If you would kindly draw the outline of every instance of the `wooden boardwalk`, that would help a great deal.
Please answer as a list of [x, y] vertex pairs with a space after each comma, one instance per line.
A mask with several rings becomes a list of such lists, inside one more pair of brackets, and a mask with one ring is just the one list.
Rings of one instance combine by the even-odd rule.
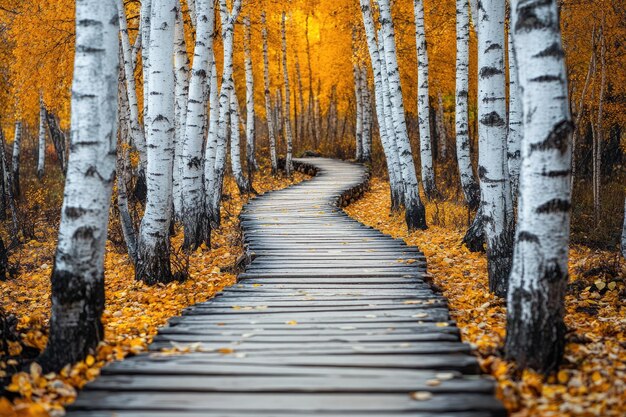
[[[125, 417], [206, 416], [236, 417], [319, 416], [333, 417], [346, 416], [392, 417], [409, 416], [482, 417], [507, 415], [493, 395], [494, 382], [480, 376], [477, 362], [467, 345], [460, 342], [458, 329], [450, 319], [445, 299], [435, 294], [424, 281], [425, 259], [420, 251], [351, 219], [336, 206], [340, 198], [367, 180], [366, 170], [359, 165], [316, 157], [296, 162], [301, 166], [312, 164], [320, 171], [312, 180], [251, 200], [241, 217], [246, 241], [253, 260], [234, 287], [226, 289], [213, 300], [187, 308], [183, 316], [170, 320], [169, 326], [162, 328], [150, 347], [152, 353], [140, 355], [106, 367], [99, 378], [85, 387], [68, 411], [70, 416], [98, 417], [111, 416]], [[157, 353], [173, 343], [198, 345], [198, 351], [172, 356]]]

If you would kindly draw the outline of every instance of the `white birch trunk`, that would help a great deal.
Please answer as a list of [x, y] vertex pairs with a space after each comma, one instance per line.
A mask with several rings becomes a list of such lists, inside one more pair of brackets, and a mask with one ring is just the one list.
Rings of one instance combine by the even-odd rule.
[[355, 92], [356, 115], [355, 128], [355, 137], [356, 141], [355, 146], [355, 159], [359, 162], [363, 160], [363, 130], [362, 93], [362, 87], [361, 74], [359, 65], [356, 61], [356, 56], [354, 56], [353, 73]]
[[371, 99], [367, 68], [364, 64], [360, 66], [361, 75], [362, 107], [363, 120], [362, 143], [363, 161], [368, 163], [371, 162], [372, 130], [373, 116], [372, 114]]
[[235, 90], [233, 90], [230, 100], [230, 155], [232, 172], [239, 190], [241, 194], [246, 194], [250, 192], [250, 185], [243, 172], [241, 161], [240, 126], [240, 117], [239, 102]]
[[[388, 129], [388, 119], [385, 112], [385, 99], [387, 96], [384, 92], [384, 85], [383, 68], [384, 58], [381, 52], [382, 42], [379, 43], [376, 38], [376, 32], [369, 0], [360, 0], [360, 3], [368, 48], [374, 81], [375, 101], [380, 138], [386, 158], [388, 173], [390, 182], [391, 210], [393, 212], [400, 210], [404, 199], [404, 188], [395, 141], [395, 135], [392, 130]], [[316, 127], [316, 133], [320, 131]]]
[[[116, 0], [117, 5], [123, 56], [123, 63], [125, 72], [126, 86], [130, 111], [130, 117], [131, 139], [139, 154], [142, 169], [145, 169], [146, 157], [146, 149], [144, 132], [139, 120], [139, 113], [134, 72], [134, 60], [130, 43], [125, 10], [123, 0]], [[146, 6], [142, 5], [142, 10], [147, 9], [149, 14], [150, 0], [145, 0]]]
[[174, 140], [175, 156], [173, 174], [173, 197], [174, 213], [177, 218], [181, 219], [183, 215], [182, 183], [184, 159], [183, 156], [183, 148], [185, 133], [187, 113], [187, 106], [189, 94], [189, 58], [186, 45], [183, 18], [180, 1], [181, 0], [177, 0], [177, 7], [174, 46], [175, 91], [175, 133]]
[[219, 119], [217, 129], [217, 135], [216, 152], [214, 168], [212, 173], [211, 188], [206, 192], [210, 202], [209, 211], [209, 215], [212, 227], [215, 228], [219, 226], [221, 220], [220, 215], [220, 202], [222, 197], [223, 181], [226, 159], [226, 143], [227, 131], [230, 114], [230, 94], [234, 91], [233, 72], [233, 48], [234, 26], [241, 9], [241, 0], [234, 0], [231, 11], [229, 11], [226, 0], [220, 0], [220, 14], [221, 20], [224, 55], [224, 62], [219, 100]]
[[187, 4], [191, 23], [194, 28], [197, 28], [198, 13], [197, 12], [197, 5], [199, 8], [200, 4], [196, 4], [201, 2], [194, 0], [187, 0]]
[[211, 53], [210, 60], [211, 64], [209, 94], [209, 125], [208, 134], [205, 146], [204, 167], [204, 206], [206, 214], [211, 213], [212, 201], [212, 194], [215, 187], [216, 178], [215, 175], [215, 169], [218, 143], [219, 115], [219, 102], [218, 79], [214, 53]]
[[172, 281], [172, 274], [170, 260], [170, 229], [172, 206], [172, 177], [174, 153], [173, 141], [175, 128], [174, 119], [174, 74], [173, 63], [176, 4], [175, 0], [153, 0], [149, 50], [150, 61], [148, 77], [149, 91], [148, 101], [147, 152], [148, 161], [146, 175], [147, 195], [145, 212], [141, 223], [138, 250], [138, 261], [136, 269], [136, 278], [150, 284]]
[[415, 25], [416, 29], [415, 34], [417, 50], [418, 74], [417, 99], [418, 119], [420, 146], [421, 176], [425, 194], [428, 199], [433, 198], [436, 194], [435, 174], [434, 170], [430, 121], [429, 90], [429, 67], [426, 38], [424, 22], [424, 11], [423, 0], [413, 0], [414, 5]]
[[263, 59], [264, 65], [264, 93], [265, 101], [266, 121], [268, 129], [272, 175], [276, 175], [278, 170], [277, 161], [275, 126], [273, 122], [272, 111], [270, 86], [269, 67], [268, 44], [268, 36], [267, 29], [266, 16], [265, 11], [261, 14], [262, 24]]
[[292, 163], [293, 135], [292, 131], [291, 108], [291, 99], [287, 54], [286, 25], [286, 14], [283, 10], [281, 22], [282, 48], [282, 60], [285, 96], [285, 107], [283, 113], [283, 122], [285, 130], [286, 144], [287, 147], [285, 163], [285, 169], [287, 176], [291, 176], [293, 168]]
[[258, 169], [258, 164], [256, 158], [255, 106], [254, 93], [254, 78], [251, 49], [251, 38], [250, 17], [246, 16], [244, 20], [245, 28], [244, 50], [245, 58], [246, 101], [246, 154], [248, 177], [252, 184], [253, 172]]
[[203, 182], [203, 149], [205, 128], [207, 121], [208, 87], [207, 78], [210, 69], [209, 62], [213, 45], [213, 35], [215, 14], [213, 0], [196, 0], [197, 21], [193, 63], [189, 85], [189, 96], [187, 102], [187, 111], [181, 159], [182, 175], [182, 218], [185, 232], [184, 247], [193, 250], [200, 246], [203, 242], [208, 245], [210, 241], [210, 226], [203, 201], [204, 197]]
[[112, 189], [115, 172], [117, 132], [117, 84], [119, 67], [118, 52], [118, 24], [116, 7], [113, 0], [78, 0], [76, 6], [76, 42], [72, 91], [71, 144], [54, 269], [52, 275], [52, 306], [49, 337], [45, 351], [38, 360], [46, 371], [58, 371], [66, 365], [78, 362], [94, 351], [104, 335], [101, 317], [104, 307], [104, 257]]
[[404, 185], [404, 199], [406, 223], [410, 231], [427, 228], [425, 208], [421, 201], [419, 193], [419, 185], [415, 169], [413, 156], [408, 136], [399, 71], [397, 60], [395, 40], [395, 30], [393, 24], [389, 0], [379, 0], [380, 12], [387, 72], [386, 71], [389, 87], [389, 92], [396, 142], [399, 155], [401, 172]]
[[14, 197], [19, 197], [20, 193], [20, 161], [21, 149], [22, 127], [22, 121], [15, 121], [15, 129], [13, 146], [12, 157], [12, 184], [11, 184]]
[[40, 97], [39, 121], [38, 142], [38, 154], [37, 175], [38, 179], [42, 181], [45, 167], [45, 152], [46, 144], [45, 121], [45, 107], [43, 102], [43, 98]]
[[[126, 89], [125, 72], [123, 68], [120, 68], [119, 74], [118, 91], [119, 125], [119, 142], [121, 145], [117, 153], [116, 167], [117, 189], [117, 205], [119, 213], [119, 220], [129, 256], [135, 266], [137, 262], [137, 233], [131, 215], [128, 201], [127, 182], [129, 176], [129, 164], [130, 110], [128, 104], [128, 96]], [[123, 56], [120, 56], [120, 62], [123, 62]]]
[[504, 36], [505, 4], [499, 0], [480, 0], [478, 22], [478, 65], [479, 71], [478, 90], [478, 101], [479, 141], [479, 173], [481, 190], [482, 218], [486, 241], [490, 290], [501, 296], [506, 294], [508, 277], [511, 265], [514, 223], [512, 202], [506, 155], [506, 137], [507, 133], [504, 59]]
[[509, 69], [509, 107], [508, 122], [507, 145], [507, 156], [509, 175], [511, 186], [512, 201], [516, 201], [519, 187], [519, 176], [521, 161], [521, 151], [520, 147], [523, 134], [523, 108], [517, 78], [518, 71], [513, 48], [512, 36], [509, 30], [508, 43], [508, 49], [509, 53], [508, 57]]
[[518, 63], [518, 77], [522, 94], [524, 118], [521, 158], [520, 192], [515, 254], [508, 295], [506, 355], [523, 368], [530, 367], [546, 373], [557, 369], [563, 353], [565, 343], [564, 302], [568, 277], [568, 256], [571, 198], [570, 176], [571, 168], [571, 135], [573, 128], [569, 108], [566, 70], [561, 38], [558, 5], [556, 0], [537, 2], [525, 0], [511, 0], [514, 53]]
[[[139, 36], [141, 36], [142, 71], [143, 77], [143, 117], [144, 137], [144, 141], [146, 135], [148, 123], [148, 111], [149, 85], [149, 76], [148, 76], [150, 69], [149, 52], [151, 28], [152, 5], [155, 0], [143, 0], [141, 6], [140, 12], [141, 24], [141, 32]], [[127, 81], [129, 78], [127, 75]], [[132, 110], [132, 102], [131, 105]]]
[[468, 0], [456, 0], [456, 7], [457, 56], [456, 61], [456, 97], [455, 120], [456, 145], [457, 159], [462, 189], [466, 202], [471, 209], [476, 209], [480, 203], [480, 189], [474, 175], [470, 152], [471, 142], [469, 134], [468, 105], [469, 83], [469, 42], [470, 28]]

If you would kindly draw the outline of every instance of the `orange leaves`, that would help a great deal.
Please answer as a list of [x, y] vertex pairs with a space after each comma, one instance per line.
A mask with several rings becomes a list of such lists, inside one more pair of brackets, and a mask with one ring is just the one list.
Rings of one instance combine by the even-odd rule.
[[488, 292], [485, 254], [470, 252], [461, 245], [462, 231], [458, 219], [463, 219], [466, 208], [448, 201], [434, 203], [426, 202], [427, 215], [430, 222], [428, 231], [407, 234], [403, 216], [388, 214], [390, 203], [387, 183], [374, 178], [370, 194], [345, 209], [348, 214], [361, 221], [395, 237], [403, 237], [408, 244], [417, 246], [425, 253], [430, 273], [449, 301], [452, 315], [459, 325], [464, 341], [471, 343], [477, 351], [482, 369], [497, 379], [498, 395], [515, 417], [568, 416], [622, 416], [626, 402], [626, 309], [619, 294], [626, 294], [623, 262], [618, 269], [622, 272], [612, 273], [606, 266], [615, 264], [616, 255], [581, 247], [573, 247], [570, 254], [570, 291], [566, 297], [566, 324], [570, 330], [566, 347], [564, 364], [556, 374], [545, 377], [532, 371], [517, 371], [514, 363], [505, 360], [500, 349], [505, 340], [506, 303]]
[[[109, 362], [122, 359], [126, 356], [144, 352], [158, 329], [171, 317], [180, 314], [185, 307], [209, 299], [224, 287], [235, 283], [235, 275], [226, 271], [232, 268], [242, 251], [237, 217], [246, 200], [238, 194], [236, 184], [228, 177], [225, 184], [225, 194], [230, 194], [230, 199], [224, 203], [222, 227], [213, 233], [212, 249], [202, 248], [190, 255], [189, 267], [190, 277], [186, 282], [177, 282], [166, 285], [149, 286], [134, 280], [134, 271], [126, 253], [119, 253], [109, 244], [105, 260], [105, 290], [106, 300], [103, 321], [106, 335], [97, 350], [78, 363], [66, 366], [60, 373], [42, 374], [41, 367], [34, 362], [28, 371], [14, 374], [7, 389], [21, 396], [13, 403], [0, 397], [0, 416], [63, 416], [63, 406], [75, 400], [77, 390], [99, 375], [101, 367]], [[39, 241], [34, 240], [19, 248], [20, 270], [16, 278], [0, 283], [0, 298], [7, 313], [16, 315], [19, 319], [18, 330], [22, 342], [9, 342], [9, 352], [0, 352], [0, 377], [4, 376], [8, 366], [18, 366], [16, 359], [3, 360], [7, 353], [13, 356], [20, 354], [23, 345], [43, 350], [47, 341], [47, 326], [50, 308], [50, 277], [56, 232], [48, 223], [42, 222], [40, 231], [47, 239]], [[285, 187], [306, 177], [296, 173], [293, 180], [279, 179], [260, 173], [253, 187], [261, 192]], [[180, 354], [201, 350], [199, 344], [173, 346], [164, 354]], [[172, 240], [174, 247], [179, 247], [183, 241], [182, 230]], [[233, 354], [231, 350], [223, 349], [222, 354]]]

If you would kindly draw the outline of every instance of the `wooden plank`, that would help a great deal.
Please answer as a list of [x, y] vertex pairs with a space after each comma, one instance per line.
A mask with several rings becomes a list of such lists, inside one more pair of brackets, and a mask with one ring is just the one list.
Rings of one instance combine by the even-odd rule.
[[183, 355], [144, 354], [128, 360], [113, 363], [102, 369], [102, 374], [139, 374], [143, 375], [162, 374], [224, 375], [259, 375], [263, 374], [286, 375], [323, 375], [332, 373], [336, 375], [412, 375], [416, 371], [432, 373], [453, 372], [471, 375], [478, 373], [478, 363], [474, 357], [461, 354], [433, 355], [426, 354], [418, 355], [367, 355], [355, 354], [347, 356], [305, 357], [289, 357], [281, 358], [265, 357], [261, 358], [252, 356], [238, 357], [234, 355], [213, 354], [202, 352], [194, 352]]
[[78, 397], [72, 408], [81, 410], [114, 409], [127, 410], [214, 411], [280, 412], [284, 413], [311, 412], [406, 412], [430, 412], [489, 411], [495, 416], [507, 416], [501, 405], [492, 395], [478, 394], [435, 394], [428, 401], [417, 401], [412, 399], [408, 392], [403, 394], [384, 394], [378, 393], [356, 394], [335, 394], [289, 393], [289, 395], [268, 395], [261, 393], [211, 393], [117, 392], [113, 395], [107, 391], [87, 391]]
[[[271, 414], [254, 412], [223, 411], [206, 410], [202, 412], [176, 410], [174, 415], [171, 411], [145, 410], [138, 411], [126, 410], [109, 410], [107, 411], [76, 411], [72, 413], [72, 417], [147, 417], [147, 413], [152, 417], [171, 417], [175, 416], [182, 417], [262, 417], [293, 416], [290, 410], [287, 415], [279, 410], [273, 411]], [[438, 413], [436, 417], [492, 417], [493, 413], [478, 411], [466, 412]], [[346, 417], [345, 413], [338, 414], [334, 413], [323, 413], [302, 411], [297, 414], [298, 417]], [[406, 413], [389, 413], [391, 412], [377, 413], [363, 412], [362, 416], [371, 417], [407, 417]], [[432, 417], [431, 413], [411, 412], [410, 417]]]
[[[370, 392], [403, 393], [410, 391], [426, 391], [434, 393], [474, 393], [493, 394], [495, 388], [491, 382], [480, 378], [463, 377], [441, 380], [436, 378], [436, 372], [425, 375], [416, 372], [412, 375], [379, 375], [371, 374], [351, 376], [347, 375], [283, 375], [277, 370], [274, 374], [234, 376], [219, 376], [215, 375], [210, 378], [190, 374], [141, 376], [137, 375], [104, 375], [86, 386], [87, 390], [122, 390], [126, 391], [190, 392], [256, 393], [260, 392], [271, 393], [300, 393], [304, 392], [319, 393], [366, 393]], [[436, 386], [432, 381], [439, 381]]]

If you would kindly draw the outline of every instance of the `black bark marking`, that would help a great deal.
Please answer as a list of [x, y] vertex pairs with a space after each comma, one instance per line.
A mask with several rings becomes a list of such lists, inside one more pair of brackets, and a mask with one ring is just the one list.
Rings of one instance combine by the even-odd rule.
[[538, 151], [545, 151], [554, 149], [557, 150], [563, 154], [569, 149], [569, 137], [573, 129], [573, 123], [569, 120], [564, 120], [554, 126], [552, 130], [544, 141], [535, 144], [531, 144], [530, 148], [531, 152]]
[[483, 125], [493, 127], [501, 127], [506, 125], [505, 121], [497, 112], [493, 111], [483, 116], [480, 121]]
[[553, 178], [556, 177], [560, 177], [569, 176], [571, 173], [571, 169], [566, 169], [568, 170], [553, 171], [549, 171], [543, 172], [542, 171], [541, 176]]
[[543, 214], [562, 213], [569, 211], [571, 207], [571, 203], [569, 200], [557, 199], [553, 199], [539, 206], [535, 211], [539, 214]]
[[517, 237], [519, 242], [529, 242], [539, 244], [539, 240], [538, 236], [534, 234], [527, 231], [521, 231], [518, 235]]
[[566, 55], [565, 54], [561, 46], [558, 42], [554, 42], [552, 45], [535, 55], [533, 57], [537, 58], [550, 57], [558, 58], [562, 58]]
[[528, 80], [531, 82], [543, 83], [552, 82], [562, 82], [562, 78], [560, 76], [556, 75], [544, 75]]
[[73, 219], [79, 218], [87, 212], [88, 211], [84, 209], [79, 207], [66, 207], [65, 212], [65, 214], [68, 218]]
[[480, 77], [483, 78], [488, 78], [497, 75], [503, 74], [503, 70], [495, 67], [482, 67], [480, 71]]
[[537, 0], [525, 5], [521, 5], [517, 7], [518, 18], [515, 27], [515, 32], [520, 31], [529, 32], [533, 30], [539, 30], [549, 28], [554, 29], [555, 23], [554, 19], [543, 19], [539, 17], [537, 11], [543, 8], [550, 7], [552, 3], [552, 0]]

